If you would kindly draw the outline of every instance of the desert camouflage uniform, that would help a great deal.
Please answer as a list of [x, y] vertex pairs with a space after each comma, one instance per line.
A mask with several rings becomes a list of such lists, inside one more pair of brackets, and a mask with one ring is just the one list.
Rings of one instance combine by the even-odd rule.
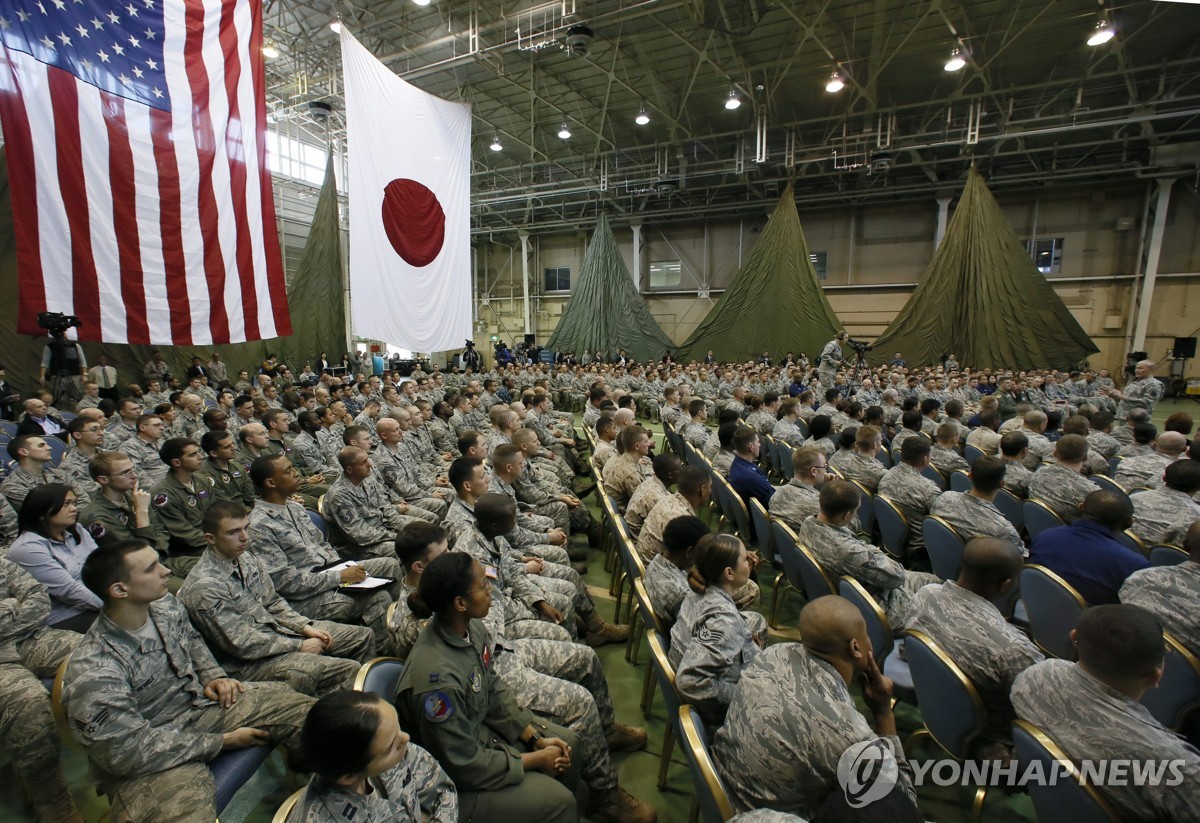
[[1056, 463], [1042, 465], [1034, 474], [1028, 483], [1028, 494], [1031, 499], [1040, 500], [1048, 506], [1066, 523], [1072, 523], [1080, 516], [1079, 507], [1090, 493], [1095, 491], [1099, 488], [1079, 472], [1064, 467]]
[[631, 536], [636, 540], [639, 535], [643, 523], [658, 501], [667, 496], [669, 492], [657, 476], [651, 476], [638, 486], [631, 498], [625, 512], [625, 520], [630, 530]]
[[603, 474], [603, 483], [605, 491], [611, 496], [619, 511], [624, 512], [635, 491], [653, 473], [649, 466], [643, 464], [639, 457], [631, 452], [617, 456], [606, 464]]
[[908, 628], [920, 631], [929, 636], [963, 671], [978, 691], [986, 709], [988, 721], [982, 742], [1002, 742], [1011, 747], [1011, 726], [1014, 714], [1008, 695], [1015, 677], [1022, 671], [1043, 659], [1043, 655], [1024, 633], [1006, 621], [994, 604], [950, 581], [946, 581], [939, 586], [924, 587], [915, 594], [910, 607]]
[[906, 570], [877, 547], [857, 540], [848, 528], [831, 526], [813, 517], [805, 521], [797, 536], [833, 581], [842, 576], [849, 576], [855, 579], [878, 601], [895, 631], [907, 628], [910, 601], [920, 587], [940, 581], [931, 574]]
[[949, 491], [941, 494], [932, 506], [930, 513], [943, 519], [952, 527], [965, 542], [976, 536], [988, 536], [1007, 540], [1022, 551], [1023, 556], [1028, 556], [1028, 550], [1017, 531], [993, 503], [969, 494]]
[[[747, 667], [734, 691], [724, 723], [713, 739], [712, 756], [735, 812], [766, 808], [814, 819], [826, 796], [840, 790], [835, 772], [840, 756], [852, 744], [877, 738], [857, 709], [844, 680], [832, 665], [809, 654], [800, 643], [781, 643], [768, 647]], [[898, 737], [886, 737], [899, 767], [905, 791], [912, 795], [908, 769]]]
[[213, 776], [207, 765], [222, 751], [222, 734], [247, 725], [268, 731], [269, 745], [294, 744], [313, 700], [280, 684], [245, 684], [246, 690], [228, 710], [203, 694], [205, 685], [226, 675], [189, 621], [185, 610], [170, 594], [151, 604], [146, 636], [131, 634], [101, 613], [72, 656], [64, 679], [63, 698], [74, 735], [87, 751], [94, 775], [111, 799], [110, 819], [116, 823], [209, 823], [216, 818]]
[[453, 783], [434, 757], [415, 743], [409, 743], [404, 756], [399, 763], [381, 774], [367, 779], [374, 791], [362, 795], [313, 775], [307, 788], [287, 818], [287, 823], [344, 823], [351, 820], [360, 823], [458, 823], [458, 795]]
[[50, 697], [39, 678], [53, 678], [59, 665], [84, 638], [78, 633], [43, 627], [43, 622], [51, 612], [50, 599], [46, 588], [13, 562], [0, 558], [0, 735], [15, 771], [29, 792], [39, 819], [50, 820], [66, 819], [75, 809], [62, 769], [59, 754], [59, 740], [51, 710]]
[[657, 502], [644, 521], [637, 540], [637, 551], [644, 561], [649, 563], [655, 555], [664, 552], [663, 536], [666, 526], [673, 520], [679, 517], [692, 516], [696, 514], [682, 494], [677, 492], [665, 496]]
[[[251, 511], [248, 531], [251, 541], [249, 553], [255, 556], [270, 578], [275, 589], [297, 611], [315, 619], [364, 624], [374, 632], [377, 648], [384, 649], [386, 638], [384, 625], [391, 598], [389, 591], [341, 590], [340, 572], [325, 568], [339, 564], [340, 559], [301, 506], [292, 500], [280, 505], [258, 499]], [[357, 561], [371, 577], [399, 579], [400, 563], [394, 558], [379, 557]]]
[[[338, 689], [351, 687], [360, 664], [375, 656], [375, 642], [369, 628], [314, 620], [293, 610], [277, 592], [259, 561], [248, 553], [233, 562], [208, 549], [194, 567], [177, 595], [196, 627], [227, 670], [248, 680], [284, 682], [302, 694], [319, 697]], [[331, 654], [310, 654], [299, 651], [304, 639], [303, 629], [311, 625], [329, 633], [334, 641]]]
[[602, 477], [603, 470], [609, 461], [617, 456], [617, 452], [612, 444], [597, 438], [596, 445], [592, 457], [592, 461], [595, 466], [597, 478]]
[[1200, 753], [1183, 739], [1163, 727], [1142, 704], [1111, 688], [1069, 661], [1056, 659], [1040, 662], [1017, 676], [1010, 695], [1018, 717], [1034, 724], [1052, 738], [1077, 765], [1081, 761], [1182, 761], [1171, 766], [1182, 776], [1182, 783], [1168, 791], [1156, 786], [1137, 787], [1133, 779], [1097, 788], [1101, 795], [1113, 804], [1120, 818], [1130, 820], [1195, 820], [1200, 806]]
[[704, 450], [710, 436], [710, 430], [702, 424], [696, 423], [689, 419], [679, 430], [678, 433], [682, 439], [693, 445], [697, 449]]
[[149, 443], [140, 437], [134, 436], [121, 443], [119, 450], [127, 455], [133, 464], [141, 488], [152, 489], [165, 478], [170, 468], [162, 461], [159, 455], [159, 448], [162, 442]]
[[[986, 427], [980, 426], [972, 431], [967, 437], [966, 444], [978, 449], [988, 456], [994, 456], [999, 454], [1002, 436], [997, 432]], [[893, 442], [893, 450], [895, 453], [895, 446]]]
[[845, 450], [837, 453], [829, 462], [845, 479], [857, 481], [867, 487], [873, 494], [876, 490], [880, 480], [888, 469], [875, 458], [854, 450]]
[[1165, 629], [1194, 654], [1200, 655], [1200, 612], [1194, 605], [1200, 601], [1200, 564], [1189, 560], [1177, 565], [1168, 567], [1153, 567], [1136, 571], [1128, 577], [1121, 587], [1119, 596], [1122, 603], [1135, 605], [1146, 609], [1157, 616]]
[[729, 593], [717, 586], [711, 586], [702, 594], [693, 592], [682, 602], [677, 619], [672, 626], [669, 658], [676, 671], [676, 685], [686, 702], [694, 705], [707, 725], [716, 726], [722, 722], [734, 688], [744, 669], [760, 651], [759, 642], [765, 642], [766, 622], [757, 612], [738, 612]]
[[44, 465], [41, 477], [35, 477], [18, 464], [14, 464], [10, 472], [0, 485], [0, 492], [18, 513], [25, 498], [31, 490], [37, 486], [54, 483], [67, 485], [71, 487], [77, 496], [78, 504], [81, 509], [89, 503], [91, 498], [87, 490], [75, 484], [60, 470], [48, 464]]

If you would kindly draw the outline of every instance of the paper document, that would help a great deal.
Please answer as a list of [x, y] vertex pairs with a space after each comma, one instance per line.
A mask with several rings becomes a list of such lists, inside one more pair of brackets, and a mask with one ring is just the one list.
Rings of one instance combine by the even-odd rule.
[[[358, 583], [350, 584], [345, 583], [341, 584], [341, 589], [346, 590], [366, 590], [375, 589], [389, 585], [394, 581], [389, 578], [372, 577], [368, 575], [364, 580]], [[357, 566], [358, 564], [353, 561], [348, 561], [329, 567], [329, 570], [339, 571], [350, 566]]]

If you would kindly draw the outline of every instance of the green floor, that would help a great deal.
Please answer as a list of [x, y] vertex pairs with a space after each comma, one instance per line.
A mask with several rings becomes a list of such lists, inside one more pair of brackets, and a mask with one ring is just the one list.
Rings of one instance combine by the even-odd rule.
[[[688, 818], [692, 794], [691, 778], [682, 754], [676, 748], [667, 777], [667, 790], [658, 792], [656, 785], [666, 719], [662, 700], [657, 700], [648, 719], [643, 719], [639, 703], [647, 656], [643, 647], [637, 668], [625, 661], [623, 645], [599, 649], [619, 719], [647, 727], [649, 742], [646, 751], [615, 756], [623, 786], [658, 809], [660, 823], [684, 823]], [[276, 753], [263, 769], [241, 790], [221, 816], [222, 823], [266, 823], [292, 789], [287, 785], [281, 757]], [[77, 804], [88, 822], [98, 821], [108, 807], [106, 799], [96, 796], [87, 778], [86, 759], [77, 748], [65, 748], [62, 756], [68, 780], [74, 789]], [[966, 789], [922, 788], [919, 797], [926, 819], [951, 823], [968, 820], [972, 793]], [[0, 759], [0, 822], [34, 820], [24, 803], [14, 774], [5, 756]], [[1030, 821], [1035, 819], [1027, 796], [1005, 797], [996, 791], [985, 803], [984, 819], [992, 821]], [[600, 552], [593, 552], [587, 579], [605, 617], [611, 617], [613, 604], [607, 593], [609, 581]], [[794, 594], [787, 596], [780, 612], [780, 627], [770, 642], [796, 639], [795, 627], [801, 599]], [[1153, 419], [1159, 426], [1174, 411], [1185, 411], [1200, 419], [1200, 406], [1186, 399], [1160, 402]], [[902, 739], [922, 726], [919, 711], [901, 704], [896, 711]], [[762, 612], [769, 613], [775, 573], [766, 565], [759, 570], [763, 595]], [[925, 742], [908, 754], [926, 758], [940, 758], [933, 743]], [[588, 499], [597, 515], [593, 497]]]

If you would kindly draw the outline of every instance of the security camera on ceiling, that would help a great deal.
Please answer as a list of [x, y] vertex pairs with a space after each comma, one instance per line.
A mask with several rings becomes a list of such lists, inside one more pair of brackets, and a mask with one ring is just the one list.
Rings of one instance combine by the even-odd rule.
[[566, 36], [566, 49], [573, 56], [587, 57], [594, 39], [593, 30], [586, 25], [576, 24], [567, 29]]

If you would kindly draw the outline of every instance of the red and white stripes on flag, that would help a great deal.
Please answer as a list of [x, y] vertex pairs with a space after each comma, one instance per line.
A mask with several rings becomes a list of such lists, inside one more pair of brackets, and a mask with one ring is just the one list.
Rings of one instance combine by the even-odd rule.
[[136, 344], [211, 345], [292, 334], [267, 163], [261, 8], [259, 0], [130, 0], [124, 7], [113, 0], [5, 0], [0, 7], [0, 117], [4, 129], [18, 260], [20, 332], [37, 334], [36, 314], [57, 310], [83, 319], [78, 339]]

